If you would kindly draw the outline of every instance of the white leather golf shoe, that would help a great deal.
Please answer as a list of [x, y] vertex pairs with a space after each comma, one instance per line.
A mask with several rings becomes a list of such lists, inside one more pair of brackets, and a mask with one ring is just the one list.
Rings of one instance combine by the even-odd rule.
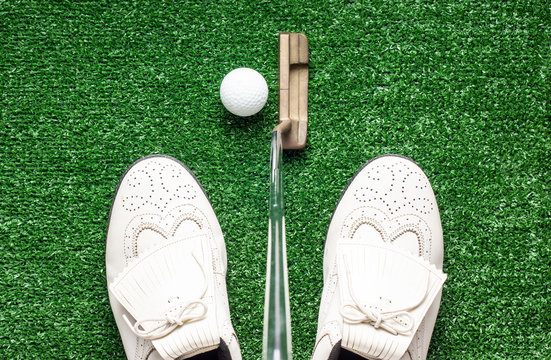
[[132, 360], [186, 359], [217, 360], [241, 360], [240, 349], [231, 323], [225, 281], [227, 262], [223, 234], [211, 205], [201, 186], [191, 172], [182, 163], [168, 156], [155, 155], [139, 160], [130, 167], [120, 181], [112, 206], [107, 234], [106, 251], [106, 269], [110, 301], [127, 357]]
[[442, 272], [443, 254], [443, 242], [440, 218], [434, 194], [427, 178], [421, 169], [411, 160], [396, 155], [389, 155], [376, 158], [364, 166], [355, 176], [341, 197], [330, 223], [325, 245], [324, 262], [324, 286], [321, 302], [316, 343], [312, 360], [360, 359], [411, 360], [425, 359], [439, 307], [442, 286], [447, 276]]

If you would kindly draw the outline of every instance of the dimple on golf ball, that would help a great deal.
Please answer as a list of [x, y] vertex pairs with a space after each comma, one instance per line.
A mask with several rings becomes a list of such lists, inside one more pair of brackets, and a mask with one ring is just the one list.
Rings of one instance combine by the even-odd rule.
[[266, 81], [261, 74], [254, 70], [249, 68], [239, 68], [232, 71], [225, 76], [220, 87], [220, 97], [223, 104], [227, 110], [236, 115], [244, 117], [253, 115], [259, 112], [264, 106], [267, 100], [268, 94], [268, 89]]

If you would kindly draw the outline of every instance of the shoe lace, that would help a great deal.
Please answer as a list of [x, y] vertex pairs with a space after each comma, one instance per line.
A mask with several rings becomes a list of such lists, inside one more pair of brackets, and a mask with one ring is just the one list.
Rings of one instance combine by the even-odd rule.
[[[348, 324], [355, 324], [366, 323], [371, 325], [376, 329], [380, 328], [389, 332], [394, 335], [402, 334], [403, 335], [410, 333], [414, 325], [414, 318], [406, 311], [379, 311], [362, 307], [356, 304], [346, 304], [341, 307], [341, 315]], [[407, 327], [403, 328], [392, 324], [391, 320], [398, 316], [405, 316], [409, 319]]]
[[[157, 318], [148, 318], [137, 320], [133, 326], [127, 316], [123, 315], [124, 320], [135, 335], [145, 339], [154, 340], [164, 337], [180, 326], [193, 322], [205, 319], [208, 309], [206, 304], [203, 300], [208, 288], [205, 272], [202, 264], [198, 260], [195, 254], [191, 254], [199, 266], [202, 272], [205, 286], [199, 298], [195, 300], [191, 300], [182, 304], [180, 310], [174, 315], [168, 315]], [[153, 323], [153, 326], [147, 330], [145, 326], [148, 323]], [[195, 311], [200, 308], [199, 312]]]
[[[423, 301], [424, 297], [417, 303], [406, 308], [382, 311], [378, 305], [370, 306], [362, 306], [355, 295], [351, 281], [351, 272], [345, 260], [347, 275], [347, 286], [353, 303], [349, 304], [345, 304], [340, 308], [340, 313], [346, 323], [353, 324], [359, 324], [364, 323], [372, 325], [375, 329], [383, 329], [394, 335], [405, 335], [410, 333], [414, 329], [415, 319], [408, 311], [417, 307]], [[398, 317], [407, 317], [406, 325], [401, 324], [394, 320]], [[428, 287], [428, 278], [427, 285]]]

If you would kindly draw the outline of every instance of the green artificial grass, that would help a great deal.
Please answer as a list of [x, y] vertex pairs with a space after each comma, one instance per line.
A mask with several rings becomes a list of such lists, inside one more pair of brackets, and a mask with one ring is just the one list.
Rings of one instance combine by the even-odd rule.
[[[161, 153], [179, 158], [194, 171], [209, 195], [225, 235], [229, 259], [228, 284], [232, 316], [245, 360], [261, 358], [267, 238], [270, 132], [277, 121], [278, 31], [305, 32], [310, 43], [309, 134], [307, 149], [284, 155], [284, 176], [294, 359], [308, 359], [313, 349], [322, 287], [323, 244], [330, 217], [344, 186], [363, 163], [379, 154], [396, 153], [413, 158], [426, 172], [433, 185], [440, 208], [445, 240], [445, 270], [448, 274], [429, 359], [551, 359], [550, 252], [551, 224], [550, 48], [551, 18], [548, 1], [406, 1], [173, 2], [169, 1], [88, 2], [0, 1], [0, 359], [123, 359], [124, 352], [109, 305], [105, 279], [104, 244], [111, 199], [120, 176], [133, 161], [148, 154]], [[226, 72], [246, 65], [265, 75], [271, 93], [263, 112], [247, 120], [227, 113], [219, 101], [219, 85]]]

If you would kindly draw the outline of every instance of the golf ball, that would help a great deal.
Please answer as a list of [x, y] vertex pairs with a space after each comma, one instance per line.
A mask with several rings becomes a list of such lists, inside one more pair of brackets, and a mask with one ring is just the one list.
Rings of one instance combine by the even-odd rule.
[[220, 97], [223, 104], [227, 110], [236, 115], [244, 117], [253, 115], [259, 112], [264, 106], [267, 100], [268, 94], [268, 89], [266, 81], [261, 74], [254, 70], [249, 68], [239, 68], [232, 71], [225, 76], [220, 87]]

